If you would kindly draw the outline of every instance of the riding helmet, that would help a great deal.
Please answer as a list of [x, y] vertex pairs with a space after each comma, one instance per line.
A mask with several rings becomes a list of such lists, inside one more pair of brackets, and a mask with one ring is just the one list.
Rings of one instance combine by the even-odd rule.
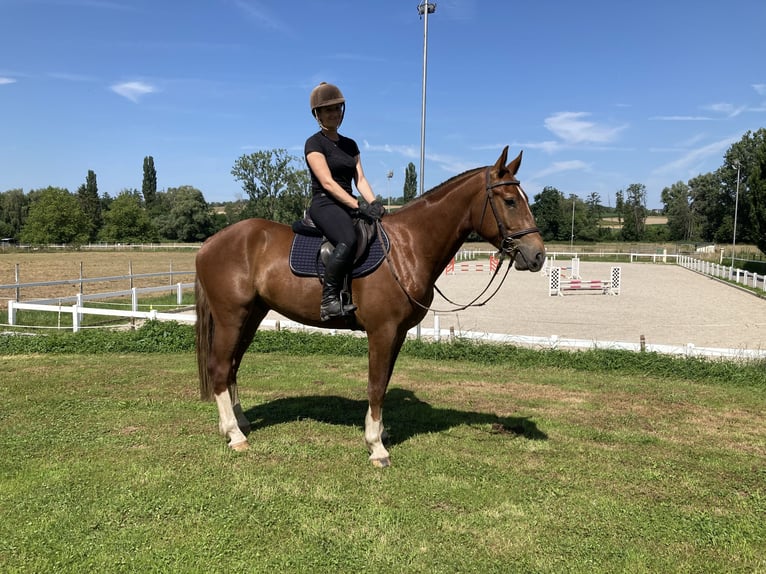
[[345, 98], [340, 90], [337, 86], [324, 82], [322, 82], [313, 89], [310, 95], [310, 104], [312, 115], [315, 115], [315, 110], [320, 107], [328, 106], [336, 104], [343, 104], [345, 109]]

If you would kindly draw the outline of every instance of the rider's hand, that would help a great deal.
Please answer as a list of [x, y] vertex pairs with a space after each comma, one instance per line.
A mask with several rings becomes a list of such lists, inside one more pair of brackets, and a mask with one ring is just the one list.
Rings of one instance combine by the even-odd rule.
[[360, 203], [359, 205], [358, 212], [363, 216], [373, 221], [381, 220], [386, 211], [381, 201], [375, 200], [371, 203]]

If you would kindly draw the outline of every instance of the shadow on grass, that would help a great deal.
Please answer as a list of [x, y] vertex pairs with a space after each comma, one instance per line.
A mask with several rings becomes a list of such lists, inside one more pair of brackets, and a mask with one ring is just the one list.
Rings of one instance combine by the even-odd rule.
[[[393, 445], [401, 443], [417, 435], [443, 431], [460, 425], [479, 426], [487, 425], [489, 433], [519, 436], [532, 440], [547, 440], [547, 435], [536, 427], [536, 423], [525, 417], [499, 417], [493, 414], [452, 409], [434, 408], [428, 403], [417, 398], [412, 391], [394, 388], [387, 393], [384, 405], [384, 423], [389, 435], [388, 443]], [[301, 396], [276, 399], [249, 409], [245, 413], [252, 425], [252, 430], [302, 419], [310, 419], [331, 424], [353, 426], [362, 429], [364, 418], [368, 405], [366, 400], [356, 400], [335, 396]]]

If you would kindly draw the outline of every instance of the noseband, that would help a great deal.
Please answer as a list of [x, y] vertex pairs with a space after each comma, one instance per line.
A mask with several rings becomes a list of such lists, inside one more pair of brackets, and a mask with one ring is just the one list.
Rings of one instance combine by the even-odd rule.
[[538, 227], [532, 227], [509, 233], [500, 217], [492, 197], [492, 190], [497, 187], [512, 185], [520, 186], [520, 181], [514, 178], [509, 180], [506, 180], [490, 183], [490, 169], [488, 166], [485, 171], [486, 179], [485, 189], [486, 193], [485, 203], [482, 212], [481, 228], [488, 204], [489, 205], [498, 226], [499, 235], [502, 239], [499, 251], [501, 257], [508, 255], [512, 258], [518, 250], [519, 246], [519, 239], [527, 234], [540, 232]]

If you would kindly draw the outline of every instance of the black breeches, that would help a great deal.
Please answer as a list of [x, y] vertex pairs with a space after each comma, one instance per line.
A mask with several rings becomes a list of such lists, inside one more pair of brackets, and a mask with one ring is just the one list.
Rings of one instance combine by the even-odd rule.
[[353, 252], [356, 247], [356, 234], [349, 210], [339, 204], [333, 199], [325, 195], [316, 195], [312, 200], [309, 210], [309, 215], [315, 224], [335, 247], [340, 243], [345, 243]]

